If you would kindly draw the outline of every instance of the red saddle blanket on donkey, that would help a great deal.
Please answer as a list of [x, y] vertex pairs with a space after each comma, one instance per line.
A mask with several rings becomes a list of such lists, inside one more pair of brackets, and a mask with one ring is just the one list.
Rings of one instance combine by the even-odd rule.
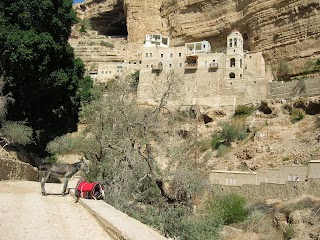
[[102, 184], [98, 182], [93, 182], [91, 183], [83, 180], [79, 180], [75, 189], [75, 194], [78, 198], [80, 197], [88, 199], [94, 199], [96, 200], [103, 199], [105, 195], [104, 192], [104, 188]]

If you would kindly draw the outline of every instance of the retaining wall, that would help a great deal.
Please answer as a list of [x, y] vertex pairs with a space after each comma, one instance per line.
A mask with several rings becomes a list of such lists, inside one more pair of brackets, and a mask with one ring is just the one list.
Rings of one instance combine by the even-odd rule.
[[23, 180], [38, 181], [38, 173], [37, 169], [33, 167], [29, 164], [23, 162], [2, 158], [0, 158], [0, 180], [8, 180], [12, 179]]
[[304, 97], [310, 97], [318, 95], [320, 95], [320, 77], [318, 73], [314, 78], [309, 78], [298, 80], [291, 81], [287, 82], [270, 82], [269, 85], [269, 94], [267, 98], [269, 99], [274, 98], [290, 98], [299, 96]]
[[320, 178], [320, 161], [309, 161], [308, 166], [283, 166], [279, 168], [275, 169], [268, 169], [264, 171], [251, 172], [231, 171], [221, 171], [217, 170], [211, 171], [209, 179], [211, 183], [216, 184], [227, 185], [240, 186], [245, 184], [258, 185], [261, 183], [267, 183], [284, 184], [288, 182], [295, 181], [303, 181], [307, 179]]
[[238, 194], [244, 197], [249, 201], [253, 201], [270, 199], [289, 200], [297, 197], [301, 197], [303, 195], [312, 195], [320, 198], [320, 179], [311, 179], [313, 180], [294, 182], [289, 182], [286, 184], [282, 184], [262, 183], [259, 185], [253, 185], [231, 186], [226, 186], [214, 184], [212, 187], [214, 194], [222, 194], [231, 193]]

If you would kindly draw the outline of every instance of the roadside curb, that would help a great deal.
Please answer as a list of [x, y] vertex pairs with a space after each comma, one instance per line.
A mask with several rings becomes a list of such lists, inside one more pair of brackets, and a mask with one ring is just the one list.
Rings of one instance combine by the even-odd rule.
[[[135, 219], [130, 217], [126, 214], [116, 209], [105, 202], [101, 200], [93, 200], [89, 199], [79, 198], [78, 203], [82, 205], [91, 215], [93, 215], [98, 222], [111, 236], [113, 238], [117, 240], [163, 240], [167, 239], [146, 225], [140, 222]], [[76, 199], [76, 197], [73, 189], [69, 189], [70, 196]]]

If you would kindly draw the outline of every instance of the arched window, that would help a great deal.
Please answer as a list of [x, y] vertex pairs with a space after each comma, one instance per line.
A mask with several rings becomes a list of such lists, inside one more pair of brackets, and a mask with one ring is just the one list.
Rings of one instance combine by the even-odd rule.
[[234, 46], [237, 47], [237, 38], [234, 38]]
[[242, 59], [240, 59], [240, 68], [242, 68]]
[[232, 47], [232, 39], [229, 39], [229, 47]]
[[230, 67], [235, 67], [235, 58], [231, 58], [230, 61]]
[[231, 72], [229, 75], [229, 78], [235, 78], [235, 73]]

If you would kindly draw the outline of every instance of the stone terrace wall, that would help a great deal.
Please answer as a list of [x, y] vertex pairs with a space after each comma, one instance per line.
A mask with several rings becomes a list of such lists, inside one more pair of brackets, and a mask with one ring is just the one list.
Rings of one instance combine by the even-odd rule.
[[213, 192], [216, 194], [222, 194], [231, 193], [238, 194], [244, 197], [249, 201], [272, 199], [287, 200], [302, 196], [303, 195], [312, 195], [320, 198], [320, 179], [313, 179], [308, 181], [291, 182], [282, 185], [278, 184], [266, 183], [262, 183], [259, 185], [254, 185], [232, 186], [213, 185]]
[[320, 77], [318, 76], [314, 78], [312, 78], [304, 79], [291, 81], [289, 82], [271, 82], [269, 85], [270, 89], [269, 94], [267, 98], [289, 98], [297, 96], [302, 96], [309, 97], [313, 96], [320, 95]]
[[8, 159], [0, 158], [0, 180], [4, 180], [15, 179], [23, 180], [38, 181], [38, 172], [35, 168], [28, 164], [20, 161], [12, 160]]
[[[297, 177], [301, 181], [303, 181], [309, 177], [309, 179], [317, 178], [315, 172], [318, 172], [320, 168], [320, 161], [311, 161], [308, 166], [283, 166], [279, 168], [273, 169], [268, 169], [264, 171], [251, 172], [231, 171], [221, 171], [217, 170], [211, 171], [210, 176], [210, 182], [214, 184], [241, 186], [247, 184], [254, 185], [258, 185], [263, 183], [286, 184], [288, 182], [297, 181]], [[309, 176], [307, 175], [309, 171]]]

